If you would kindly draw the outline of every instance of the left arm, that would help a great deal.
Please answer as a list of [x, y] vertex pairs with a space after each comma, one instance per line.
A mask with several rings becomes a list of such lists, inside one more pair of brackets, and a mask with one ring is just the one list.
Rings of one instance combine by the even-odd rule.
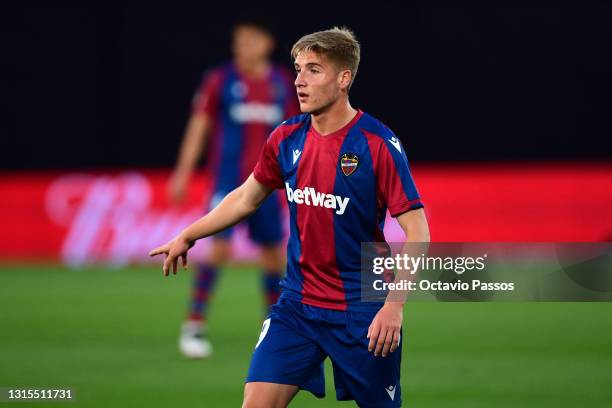
[[[392, 301], [388, 296], [386, 302], [376, 315], [369, 327], [367, 336], [369, 339], [368, 351], [373, 351], [376, 357], [379, 353], [385, 358], [389, 352], [393, 352], [398, 348], [403, 318], [403, 308], [407, 293], [403, 293], [401, 299], [397, 299], [395, 293]], [[422, 208], [405, 212], [396, 218], [400, 225], [406, 236], [406, 243], [428, 243], [430, 239], [429, 229], [424, 210]]]

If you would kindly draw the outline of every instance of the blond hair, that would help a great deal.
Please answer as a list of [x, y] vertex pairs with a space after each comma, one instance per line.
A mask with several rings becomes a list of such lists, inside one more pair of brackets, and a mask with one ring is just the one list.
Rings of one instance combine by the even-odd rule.
[[351, 81], [348, 88], [349, 90], [356, 76], [358, 67], [360, 60], [360, 45], [352, 31], [345, 27], [333, 27], [332, 29], [311, 33], [300, 38], [293, 46], [291, 50], [291, 56], [294, 60], [300, 52], [306, 52], [311, 51], [325, 56], [340, 66], [340, 68], [350, 70], [351, 74]]

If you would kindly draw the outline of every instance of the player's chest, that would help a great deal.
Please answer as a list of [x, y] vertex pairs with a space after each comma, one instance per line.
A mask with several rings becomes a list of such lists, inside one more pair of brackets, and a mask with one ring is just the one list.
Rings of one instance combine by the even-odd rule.
[[285, 157], [285, 162], [282, 169], [285, 180], [289, 180], [299, 186], [308, 186], [317, 187], [324, 190], [331, 190], [341, 185], [352, 188], [357, 188], [374, 183], [374, 175], [371, 156], [367, 143], [361, 143], [345, 138], [338, 138], [331, 140], [325, 140], [314, 138], [307, 139], [303, 145], [296, 144], [290, 148]]
[[275, 82], [264, 82], [250, 83], [245, 81], [235, 80], [227, 83], [224, 89], [223, 96], [223, 103], [224, 117], [237, 124], [255, 124], [260, 123], [272, 126], [280, 122], [283, 118], [283, 100], [284, 96], [279, 92]]
[[276, 81], [247, 81], [239, 79], [225, 81], [222, 91], [222, 99], [225, 104], [256, 102], [263, 103], [280, 103], [286, 96], [286, 90]]

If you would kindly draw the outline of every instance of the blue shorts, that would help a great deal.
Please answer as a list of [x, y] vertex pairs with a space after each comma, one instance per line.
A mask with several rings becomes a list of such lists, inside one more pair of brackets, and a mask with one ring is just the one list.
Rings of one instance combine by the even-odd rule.
[[323, 362], [329, 356], [332, 362], [337, 401], [355, 400], [360, 407], [401, 407], [400, 373], [401, 355], [401, 344], [397, 350], [386, 357], [374, 356], [368, 349], [367, 330], [377, 312], [347, 312], [320, 308], [303, 304], [296, 301], [282, 298], [273, 307], [269, 316], [264, 323], [260, 337], [253, 354], [246, 382], [265, 382], [296, 385], [320, 398], [325, 397], [325, 384]]
[[[244, 221], [247, 225], [250, 239], [257, 244], [263, 246], [276, 245], [282, 242], [283, 237], [282, 226], [283, 219], [279, 199], [277, 194], [273, 193], [264, 201], [254, 214], [253, 214]], [[219, 190], [212, 195], [208, 207], [208, 211], [210, 211], [219, 204], [220, 201], [229, 193], [224, 190]], [[233, 233], [233, 228], [229, 228], [214, 235], [212, 239], [217, 239], [230, 240]]]

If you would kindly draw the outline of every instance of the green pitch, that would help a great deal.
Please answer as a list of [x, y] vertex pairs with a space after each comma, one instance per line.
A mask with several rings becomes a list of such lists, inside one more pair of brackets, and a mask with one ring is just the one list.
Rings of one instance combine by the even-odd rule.
[[[57, 267], [4, 267], [0, 268], [0, 387], [70, 387], [76, 391], [77, 401], [63, 405], [71, 407], [238, 407], [251, 352], [258, 338], [263, 311], [258, 275], [254, 269], [244, 268], [227, 269], [222, 276], [211, 312], [212, 339], [215, 349], [214, 357], [203, 361], [189, 361], [180, 356], [177, 349], [178, 327], [184, 314], [190, 273], [164, 279], [159, 268], [95, 269], [72, 271]], [[413, 303], [406, 306], [405, 317], [402, 383], [405, 406], [421, 408], [502, 407], [612, 407], [612, 303]], [[331, 373], [328, 369], [327, 399], [319, 400], [302, 391], [293, 403], [294, 407], [339, 407], [355, 404], [335, 402]], [[0, 403], [1, 407], [35, 405]]]

